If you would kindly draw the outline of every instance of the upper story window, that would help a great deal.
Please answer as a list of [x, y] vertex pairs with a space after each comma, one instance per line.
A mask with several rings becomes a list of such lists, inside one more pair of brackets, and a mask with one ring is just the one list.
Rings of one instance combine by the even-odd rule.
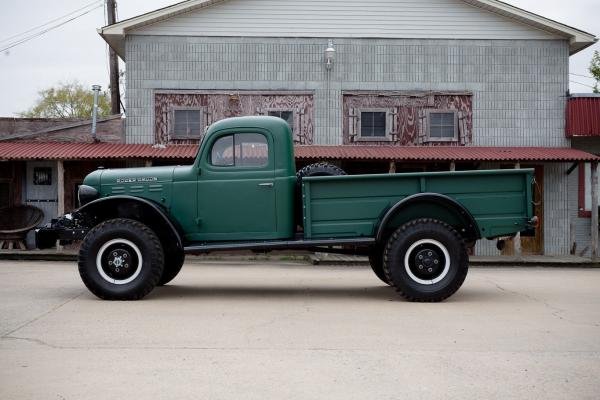
[[454, 111], [441, 111], [433, 110], [428, 112], [428, 137], [429, 141], [458, 141], [458, 122], [457, 113]]
[[213, 145], [211, 152], [211, 164], [215, 166], [256, 167], [265, 167], [268, 163], [269, 151], [267, 139], [264, 135], [251, 133], [236, 134], [229, 135], [219, 138]]
[[177, 139], [201, 139], [203, 128], [203, 114], [201, 109], [193, 109], [188, 108], [184, 109], [173, 109], [173, 119], [172, 138]]
[[280, 118], [287, 122], [288, 126], [289, 126], [292, 133], [293, 135], [294, 133], [294, 112], [291, 110], [270, 110], [269, 112], [268, 110], [268, 115]]
[[391, 109], [362, 109], [357, 112], [358, 119], [356, 140], [363, 141], [387, 141], [391, 140], [391, 130], [390, 121]]

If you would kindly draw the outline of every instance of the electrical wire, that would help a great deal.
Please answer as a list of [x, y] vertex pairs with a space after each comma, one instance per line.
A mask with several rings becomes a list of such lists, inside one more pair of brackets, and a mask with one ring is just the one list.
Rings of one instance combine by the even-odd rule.
[[593, 77], [588, 75], [584, 75], [575, 73], [570, 73], [568, 74], [572, 75], [585, 78], [592, 79], [597, 79]]
[[4, 45], [5, 47], [0, 48], [0, 52], [4, 52], [12, 48], [31, 40], [43, 35], [44, 34], [60, 27], [81, 17], [103, 6], [103, 4], [100, 4], [95, 7], [79, 14], [62, 22], [49, 27], [43, 30], [30, 35], [12, 42], [7, 45]]
[[570, 83], [578, 84], [592, 89], [595, 89], [595, 87], [590, 85], [575, 81], [570, 81]]
[[99, 3], [100, 2], [104, 2], [104, 0], [96, 0], [84, 6], [57, 18], [51, 20], [43, 24], [37, 26], [15, 35], [6, 38], [0, 41], [0, 43], [4, 43], [8, 41], [12, 40], [25, 35], [39, 29], [68, 17], [78, 12], [88, 8]]

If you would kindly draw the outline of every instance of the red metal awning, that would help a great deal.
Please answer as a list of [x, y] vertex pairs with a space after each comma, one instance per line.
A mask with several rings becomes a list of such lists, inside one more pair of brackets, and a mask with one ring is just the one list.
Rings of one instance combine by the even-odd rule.
[[567, 108], [566, 137], [600, 137], [600, 96], [591, 94], [586, 95], [580, 95], [576, 97], [569, 98]]
[[[302, 160], [317, 160], [321, 159], [340, 160], [422, 161], [426, 162], [439, 161], [521, 161], [558, 162], [600, 161], [600, 157], [579, 150], [568, 148], [522, 147], [469, 147], [423, 146], [404, 147], [396, 146], [357, 146], [297, 146], [295, 150], [296, 158]], [[193, 159], [197, 152], [198, 145], [182, 145], [156, 146], [145, 144], [88, 143], [34, 142], [0, 142], [0, 160], [77, 160], [100, 159]]]
[[302, 146], [296, 147], [296, 159], [332, 159], [355, 160], [426, 161], [528, 161], [553, 162], [600, 161], [600, 157], [579, 150], [568, 148], [522, 147], [461, 147], [439, 146], [418, 146], [410, 147], [388, 146], [360, 146]]
[[193, 145], [156, 146], [144, 144], [98, 143], [77, 143], [55, 142], [0, 142], [0, 159], [9, 160], [77, 160], [100, 159], [164, 159], [195, 158], [198, 146]]

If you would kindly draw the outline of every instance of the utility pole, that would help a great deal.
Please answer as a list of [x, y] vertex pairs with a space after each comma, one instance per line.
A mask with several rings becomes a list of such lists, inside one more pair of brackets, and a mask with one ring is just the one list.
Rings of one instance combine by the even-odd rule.
[[[110, 80], [111, 102], [111, 114], [120, 114], [120, 95], [119, 80], [118, 57], [115, 51], [109, 47], [109, 70]], [[111, 25], [116, 23], [116, 0], [106, 0], [108, 24]]]

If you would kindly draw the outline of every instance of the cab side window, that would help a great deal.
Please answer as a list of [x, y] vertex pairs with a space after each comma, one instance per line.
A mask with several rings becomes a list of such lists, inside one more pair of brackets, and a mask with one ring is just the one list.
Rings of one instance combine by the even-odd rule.
[[257, 167], [265, 167], [268, 163], [269, 151], [267, 139], [264, 135], [251, 133], [242, 133], [225, 136], [218, 139], [213, 145], [211, 152], [211, 164], [215, 166]]
[[214, 144], [212, 148], [211, 155], [211, 164], [215, 166], [234, 166], [234, 154], [233, 150], [234, 142], [234, 135], [230, 135], [219, 138]]

